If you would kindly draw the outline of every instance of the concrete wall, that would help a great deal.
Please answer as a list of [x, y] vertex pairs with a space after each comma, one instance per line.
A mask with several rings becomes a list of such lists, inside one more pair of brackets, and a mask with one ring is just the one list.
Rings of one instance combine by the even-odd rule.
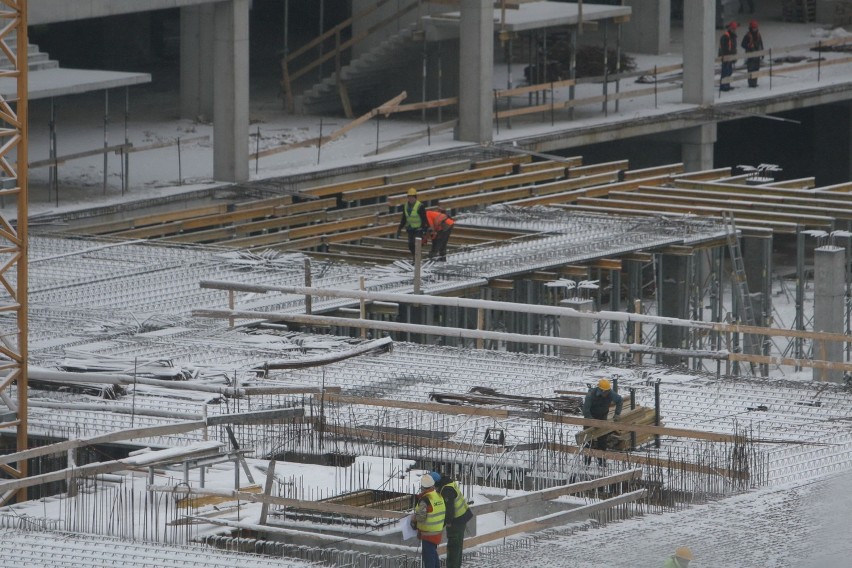
[[28, 24], [32, 25], [52, 23], [125, 14], [198, 5], [203, 4], [214, 3], [218, 0], [28, 0]]

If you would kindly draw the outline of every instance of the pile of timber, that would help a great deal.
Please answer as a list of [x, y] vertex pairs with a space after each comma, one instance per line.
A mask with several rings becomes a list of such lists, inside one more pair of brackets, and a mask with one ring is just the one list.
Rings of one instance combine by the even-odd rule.
[[578, 415], [582, 414], [583, 398], [567, 396], [549, 397], [539, 397], [512, 395], [501, 393], [492, 388], [476, 386], [470, 389], [467, 394], [447, 393], [440, 393], [434, 392], [430, 394], [430, 399], [439, 403], [460, 405], [507, 406], [537, 410], [545, 412]]
[[[645, 407], [636, 407], [635, 409], [623, 411], [617, 422], [613, 421], [613, 427], [588, 427], [577, 433], [575, 437], [578, 446], [581, 446], [607, 434], [611, 434], [607, 440], [607, 449], [622, 450], [630, 450], [632, 445], [631, 432], [618, 430], [618, 423], [645, 425], [653, 425], [655, 421], [655, 412], [653, 408]], [[635, 447], [641, 446], [655, 438], [653, 434], [642, 433], [636, 432], [635, 437]], [[612, 415], [608, 418], [612, 420]]]

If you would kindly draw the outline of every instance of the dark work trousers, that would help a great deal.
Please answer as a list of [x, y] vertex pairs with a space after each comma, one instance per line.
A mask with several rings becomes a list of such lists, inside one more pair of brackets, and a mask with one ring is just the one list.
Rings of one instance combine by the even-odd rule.
[[[721, 79], [724, 79], [733, 75], [734, 63], [733, 61], [727, 61], [722, 63], [721, 70]], [[732, 87], [730, 83], [721, 83], [720, 90], [723, 91], [729, 91]]]
[[[746, 61], [746, 65], [748, 73], [759, 71], [760, 67], [760, 57], [755, 57], [753, 58], [748, 58]], [[758, 79], [755, 77], [748, 77], [748, 87], [758, 87]]]
[[466, 525], [468, 523], [455, 520], [450, 525], [446, 527], [447, 541], [447, 551], [446, 568], [461, 568], [462, 559], [463, 543]]
[[446, 261], [447, 246], [452, 230], [452, 225], [450, 228], [438, 232], [433, 238], [431, 250], [429, 256], [432, 259], [436, 259], [440, 261]]
[[421, 540], [421, 548], [422, 568], [440, 568], [440, 561], [437, 549], [437, 545], [431, 542], [425, 540]]
[[423, 236], [424, 232], [422, 228], [415, 229], [407, 228], [408, 240], [408, 248], [412, 255], [416, 254], [415, 253], [415, 238]]

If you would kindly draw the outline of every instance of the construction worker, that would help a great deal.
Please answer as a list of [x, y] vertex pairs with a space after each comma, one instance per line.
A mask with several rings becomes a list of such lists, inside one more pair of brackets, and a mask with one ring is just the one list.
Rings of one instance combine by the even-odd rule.
[[402, 216], [396, 232], [397, 239], [404, 227], [408, 233], [408, 248], [413, 256], [415, 252], [415, 239], [423, 236], [428, 226], [428, 222], [424, 205], [417, 198], [417, 190], [411, 187], [407, 192], [407, 202], [403, 206]]
[[678, 547], [673, 555], [667, 559], [662, 568], [686, 568], [693, 559], [693, 555], [691, 551], [688, 547]]
[[446, 251], [448, 242], [455, 222], [443, 208], [437, 202], [435, 207], [426, 211], [429, 231], [429, 237], [432, 242], [429, 258], [434, 259], [441, 262], [446, 261]]
[[418, 531], [418, 537], [421, 541], [422, 568], [441, 568], [437, 548], [441, 541], [441, 536], [444, 526], [446, 508], [444, 500], [436, 489], [434, 477], [427, 473], [421, 477], [421, 491], [417, 494], [414, 515], [410, 525]]
[[[723, 57], [737, 54], [737, 39], [736, 30], [739, 24], [735, 21], [731, 21], [727, 26], [725, 30], [720, 37], [720, 41], [718, 55]], [[721, 65], [720, 91], [729, 91], [734, 88], [730, 83], [723, 81], [727, 78], [732, 76], [734, 67], [734, 60], [729, 61], [723, 61]]]
[[437, 488], [445, 504], [446, 510], [446, 518], [445, 525], [447, 537], [447, 551], [446, 568], [460, 568], [462, 561], [462, 556], [464, 536], [467, 523], [473, 518], [473, 512], [469, 509], [468, 504], [457, 482], [450, 477], [436, 472], [429, 473], [434, 480]]
[[[752, 19], [749, 24], [749, 31], [744, 35], [743, 40], [741, 45], [746, 52], [762, 51], [764, 47], [757, 20]], [[762, 57], [750, 57], [746, 59], [746, 66], [747, 70], [750, 74], [759, 71]], [[748, 86], [755, 89], [758, 85], [758, 78], [749, 76], [748, 81]]]
[[[615, 404], [615, 409], [614, 418], [617, 419], [620, 415], [622, 411], [623, 401], [623, 397], [612, 391], [612, 387], [611, 382], [607, 379], [603, 378], [598, 381], [596, 386], [590, 388], [585, 397], [583, 407], [583, 417], [587, 419], [607, 420], [610, 406], [611, 404]], [[607, 440], [610, 434], [605, 434], [595, 439], [592, 443], [592, 447], [598, 449], [603, 450], [607, 450]], [[602, 457], [597, 459], [600, 465], [605, 465], [605, 461]], [[585, 461], [588, 465], [591, 460], [591, 456], [586, 456]]]

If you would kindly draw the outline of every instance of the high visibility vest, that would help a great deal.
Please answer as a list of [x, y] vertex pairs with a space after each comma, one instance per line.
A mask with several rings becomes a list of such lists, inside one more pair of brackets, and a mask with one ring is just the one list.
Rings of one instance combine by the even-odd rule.
[[456, 496], [454, 500], [454, 518], [458, 518], [465, 514], [469, 508], [468, 504], [461, 491], [457, 481], [453, 481], [445, 486], [451, 487], [456, 492]]
[[421, 228], [422, 222], [419, 212], [423, 204], [419, 201], [415, 201], [414, 205], [410, 207], [408, 203], [404, 204], [404, 212], [408, 228], [415, 229]]
[[455, 222], [445, 213], [439, 211], [427, 210], [426, 214], [429, 225], [435, 232], [451, 227]]
[[428, 501], [431, 506], [431, 511], [427, 513], [427, 518], [425, 523], [418, 523], [417, 527], [422, 535], [440, 535], [444, 526], [446, 508], [442, 496], [436, 491], [431, 491], [422, 496]]

